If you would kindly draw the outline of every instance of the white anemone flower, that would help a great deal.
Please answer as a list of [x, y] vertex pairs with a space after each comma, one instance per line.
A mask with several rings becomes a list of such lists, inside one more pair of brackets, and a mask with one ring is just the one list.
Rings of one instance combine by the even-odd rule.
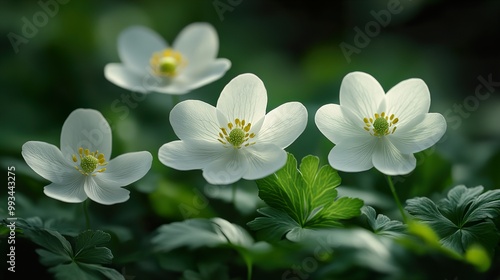
[[44, 188], [44, 192], [47, 196], [64, 202], [73, 203], [83, 202], [88, 198], [98, 203], [107, 205], [124, 202], [129, 199], [129, 191], [121, 187], [131, 184], [141, 178], [150, 170], [152, 162], [152, 155], [145, 151], [124, 154], [110, 160], [112, 139], [110, 126], [100, 112], [92, 109], [76, 109], [68, 117], [63, 125], [60, 140], [60, 148], [48, 143], [37, 141], [28, 141], [22, 147], [22, 155], [29, 166], [42, 177], [52, 182]]
[[284, 149], [294, 142], [305, 129], [307, 122], [307, 110], [300, 102], [290, 102], [283, 104], [266, 114], [267, 94], [264, 84], [258, 77], [252, 74], [242, 74], [231, 80], [224, 88], [218, 100], [216, 107], [200, 101], [188, 100], [181, 102], [174, 107], [170, 114], [170, 121], [175, 133], [180, 139], [163, 145], [159, 150], [159, 159], [164, 165], [179, 170], [189, 170], [202, 169], [204, 177], [209, 184], [224, 185], [234, 183], [240, 179], [255, 180], [270, 175], [286, 164], [287, 155]]
[[315, 117], [315, 121], [318, 128], [327, 138], [335, 144], [328, 157], [329, 162], [332, 167], [339, 170], [349, 172], [359, 172], [374, 168], [387, 175], [402, 175], [410, 173], [416, 166], [416, 160], [413, 154], [433, 146], [443, 135], [446, 129], [446, 121], [440, 113], [429, 113], [431, 99], [428, 87], [421, 79], [414, 78], [405, 80], [397, 84], [386, 93], [376, 79], [368, 74], [360, 72], [353, 72], [345, 76], [340, 86], [340, 105], [334, 104], [327, 104], [318, 109]]
[[142, 93], [157, 92], [176, 95], [183, 94], [212, 82], [222, 77], [231, 65], [230, 60], [223, 58], [216, 58], [219, 46], [218, 36], [213, 26], [207, 23], [192, 23], [184, 28], [179, 34], [171, 46], [159, 35], [155, 31], [143, 26], [131, 26], [122, 31], [118, 39], [118, 53], [122, 63], [110, 63], [105, 66], [105, 77], [111, 82], [122, 88]]

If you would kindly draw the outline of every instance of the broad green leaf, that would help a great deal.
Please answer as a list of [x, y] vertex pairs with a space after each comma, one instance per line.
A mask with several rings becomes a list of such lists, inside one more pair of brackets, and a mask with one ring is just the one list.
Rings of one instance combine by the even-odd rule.
[[74, 279], [97, 280], [105, 279], [118, 280], [125, 280], [124, 276], [120, 273], [114, 269], [101, 266], [102, 265], [82, 263], [73, 262], [68, 264], [63, 264], [53, 267], [48, 270], [54, 274], [56, 279]]
[[[269, 207], [266, 207], [256, 210], [265, 217], [258, 217], [252, 221], [248, 223], [248, 226], [254, 230], [258, 230], [264, 236], [270, 240], [279, 240], [288, 233], [295, 229], [302, 229], [299, 224], [286, 213], [280, 210], [273, 208]], [[291, 239], [287, 234], [287, 238]]]
[[108, 264], [112, 262], [113, 255], [110, 249], [101, 246], [109, 242], [111, 238], [109, 234], [99, 230], [94, 231], [88, 230], [77, 236], [76, 240], [75, 249], [75, 259], [80, 262], [88, 263], [103, 264]]
[[188, 247], [193, 249], [200, 247], [211, 247], [228, 244], [243, 248], [247, 248], [253, 245], [253, 240], [249, 234], [244, 229], [237, 225], [228, 222], [220, 218], [205, 219], [197, 218], [160, 226], [152, 240], [154, 247], [157, 251], [169, 251], [181, 247]]
[[268, 177], [256, 181], [259, 191], [259, 197], [270, 207], [261, 209], [258, 212], [264, 215], [247, 224], [254, 230], [263, 230], [266, 234], [267, 238], [271, 240], [279, 240], [285, 236], [292, 241], [300, 238], [303, 229], [316, 229], [330, 227], [342, 227], [342, 220], [349, 219], [360, 215], [360, 209], [363, 205], [363, 201], [357, 198], [339, 197], [336, 188], [340, 184], [341, 180], [336, 170], [328, 165], [319, 168], [319, 158], [310, 155], [303, 158], [298, 170], [297, 161], [292, 154], [288, 154], [287, 162], [284, 167]]
[[376, 210], [369, 206], [364, 206], [361, 210], [364, 218], [367, 223], [369, 227], [374, 233], [378, 235], [385, 236], [398, 237], [402, 235], [406, 232], [406, 226], [402, 222], [395, 220], [391, 220], [386, 216], [382, 214], [376, 215]]
[[485, 248], [490, 249], [489, 254], [498, 243], [500, 236], [492, 220], [500, 215], [500, 190], [493, 190], [483, 193], [483, 186], [468, 188], [460, 184], [449, 191], [447, 197], [443, 199], [436, 204], [431, 200], [424, 197], [420, 197], [407, 200], [407, 205], [406, 210], [417, 219], [427, 224], [436, 232], [440, 239], [440, 243], [445, 247], [454, 250], [460, 254], [464, 254], [468, 248], [474, 244], [479, 244]]
[[[342, 228], [336, 228], [334, 229], [322, 229], [305, 232], [301, 241], [305, 244], [312, 250], [324, 252], [333, 256], [333, 260], [326, 266], [332, 269], [345, 269], [349, 267], [353, 269], [359, 269], [359, 267], [365, 267], [378, 272], [394, 275], [401, 273], [399, 261], [399, 257], [404, 257], [398, 250], [398, 246], [393, 240], [382, 237], [362, 228], [352, 228], [348, 229]], [[394, 279], [404, 279], [395, 277]], [[320, 278], [323, 279], [331, 279], [329, 278]]]

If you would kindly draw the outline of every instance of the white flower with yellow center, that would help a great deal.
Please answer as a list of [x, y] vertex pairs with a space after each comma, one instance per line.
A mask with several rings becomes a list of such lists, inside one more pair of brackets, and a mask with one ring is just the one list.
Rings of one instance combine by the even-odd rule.
[[207, 23], [192, 23], [184, 28], [179, 34], [170, 47], [161, 36], [149, 28], [141, 26], [133, 26], [126, 29], [118, 36], [118, 53], [122, 63], [110, 63], [105, 66], [105, 77], [111, 82], [123, 88], [142, 93], [157, 92], [177, 95], [183, 94], [212, 82], [222, 77], [231, 65], [230, 60], [223, 58], [216, 58], [219, 46], [218, 36], [213, 26]]
[[28, 141], [22, 147], [22, 155], [29, 166], [42, 177], [52, 182], [44, 188], [44, 193], [51, 198], [70, 203], [77, 203], [82, 202], [88, 198], [98, 203], [107, 205], [124, 202], [129, 199], [129, 191], [122, 188], [140, 179], [149, 171], [152, 161], [151, 153], [144, 151], [124, 154], [110, 160], [112, 139], [110, 126], [100, 112], [90, 109], [77, 109], [72, 112], [63, 124], [60, 141], [61, 148], [44, 142], [34, 141]]
[[178, 170], [187, 170], [202, 169], [204, 178], [210, 183], [223, 185], [233, 183], [241, 179], [255, 180], [271, 174], [283, 166], [286, 162], [287, 156], [284, 149], [294, 142], [305, 129], [307, 122], [307, 110], [300, 102], [289, 102], [280, 106], [266, 114], [267, 94], [263, 82], [256, 76], [252, 74], [243, 74], [236, 77], [226, 85], [221, 94], [215, 107], [203, 102], [194, 100], [187, 100], [175, 105], [170, 114], [170, 121], [175, 133], [180, 139], [163, 145], [159, 150], [159, 160], [165, 165]]
[[320, 131], [331, 141], [335, 144], [328, 157], [330, 165], [336, 169], [348, 172], [358, 172], [367, 170], [374, 167], [386, 175], [402, 175], [410, 173], [416, 166], [416, 160], [413, 154], [428, 148], [435, 144], [443, 135], [446, 129], [446, 121], [440, 113], [428, 113], [430, 106], [430, 94], [425, 82], [420, 79], [408, 79], [401, 82], [385, 93], [380, 84], [370, 75], [360, 72], [354, 72], [345, 76], [342, 82], [340, 90], [340, 105], [334, 104], [323, 105], [316, 113], [315, 122]]

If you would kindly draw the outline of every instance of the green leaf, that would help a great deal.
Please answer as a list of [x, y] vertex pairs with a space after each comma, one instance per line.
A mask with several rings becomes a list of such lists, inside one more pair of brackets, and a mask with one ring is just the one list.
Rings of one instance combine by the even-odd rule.
[[402, 222], [395, 220], [391, 220], [386, 216], [382, 214], [376, 215], [376, 210], [369, 206], [365, 206], [361, 210], [362, 212], [362, 216], [365, 220], [369, 227], [375, 234], [383, 236], [398, 237], [402, 236], [406, 231], [406, 226]]
[[500, 236], [492, 220], [500, 215], [500, 190], [493, 190], [480, 194], [484, 191], [482, 186], [470, 188], [461, 185], [455, 187], [449, 191], [447, 197], [443, 199], [436, 204], [431, 200], [424, 197], [420, 197], [407, 200], [407, 205], [406, 210], [417, 219], [427, 224], [436, 232], [440, 239], [440, 243], [445, 247], [454, 250], [460, 254], [464, 254], [468, 248], [474, 244], [479, 244], [485, 248], [490, 248], [489, 254], [498, 243]]
[[113, 255], [111, 251], [107, 248], [101, 246], [109, 242], [111, 238], [109, 234], [99, 230], [94, 231], [88, 230], [77, 236], [76, 240], [75, 249], [75, 259], [81, 262], [87, 263], [102, 264], [108, 264], [112, 262]]
[[84, 231], [74, 238], [74, 242], [70, 242], [62, 235], [58, 232], [44, 227], [42, 221], [38, 218], [32, 219], [18, 219], [18, 224], [27, 238], [42, 248], [36, 250], [40, 258], [40, 263], [49, 267], [49, 271], [53, 273], [56, 279], [103, 279], [103, 275], [106, 279], [124, 279], [124, 277], [115, 270], [101, 265], [111, 263], [113, 256], [111, 252], [107, 247], [101, 247], [110, 241], [110, 235], [100, 230], [95, 231], [91, 230]]
[[[258, 217], [252, 221], [248, 223], [248, 226], [254, 230], [258, 230], [261, 234], [265, 236], [270, 240], [279, 240], [288, 233], [289, 233], [294, 229], [302, 229], [299, 224], [286, 213], [280, 210], [273, 208], [269, 207], [266, 207], [256, 210], [265, 217]], [[293, 237], [287, 235], [286, 237], [290, 240], [295, 241]]]
[[242, 228], [238, 225], [230, 223], [220, 218], [205, 219], [197, 218], [160, 226], [152, 240], [155, 250], [160, 251], [169, 251], [181, 247], [188, 247], [192, 249], [200, 247], [212, 247], [222, 245], [231, 245], [243, 248], [247, 248], [253, 246], [253, 240], [249, 234]]
[[297, 161], [292, 154], [288, 154], [287, 164], [275, 173], [265, 178], [256, 181], [259, 191], [259, 196], [270, 207], [257, 210], [265, 217], [259, 217], [247, 224], [254, 230], [262, 230], [269, 240], [279, 240], [284, 236], [291, 240], [300, 239], [302, 229], [316, 229], [330, 227], [342, 227], [341, 220], [349, 219], [360, 215], [360, 209], [363, 205], [363, 201], [356, 198], [343, 197], [339, 198], [336, 188], [340, 184], [341, 180], [336, 170], [328, 165], [319, 167], [319, 158], [310, 155], [303, 158], [298, 170]]

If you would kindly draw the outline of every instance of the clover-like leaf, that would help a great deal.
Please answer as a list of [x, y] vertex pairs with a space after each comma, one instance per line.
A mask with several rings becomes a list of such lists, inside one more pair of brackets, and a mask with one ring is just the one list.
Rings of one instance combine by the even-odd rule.
[[109, 234], [99, 230], [87, 230], [81, 233], [70, 242], [67, 238], [55, 230], [44, 228], [42, 221], [38, 218], [31, 219], [18, 219], [18, 225], [25, 236], [40, 247], [36, 251], [40, 257], [40, 263], [49, 267], [49, 271], [54, 274], [55, 279], [104, 279], [125, 279], [122, 275], [114, 269], [102, 266], [102, 264], [110, 264], [114, 256], [108, 248], [102, 246], [111, 240]]
[[491, 190], [483, 193], [483, 187], [479, 186], [472, 188], [467, 188], [460, 184], [449, 191], [447, 197], [443, 199], [436, 204], [431, 200], [425, 197], [418, 197], [407, 200], [406, 210], [417, 219], [429, 225], [436, 233], [440, 239], [440, 243], [445, 247], [452, 249], [460, 254], [464, 254], [468, 248], [475, 244], [479, 244], [486, 248], [494, 248], [499, 240], [500, 236], [492, 219], [497, 218], [500, 213], [500, 190]]
[[275, 173], [265, 178], [256, 181], [259, 189], [259, 197], [264, 200], [269, 207], [257, 210], [265, 217], [258, 217], [247, 225], [254, 230], [259, 230], [266, 235], [268, 240], [278, 240], [286, 236], [288, 240], [296, 241], [300, 240], [301, 231], [308, 229], [315, 229], [331, 227], [342, 227], [341, 220], [353, 218], [360, 215], [360, 209], [363, 205], [363, 201], [357, 198], [339, 197], [336, 188], [340, 184], [341, 180], [337, 172], [331, 167], [327, 165], [319, 168], [319, 158], [311, 155], [304, 157], [298, 170], [296, 160], [292, 154], [288, 154], [287, 164]]

